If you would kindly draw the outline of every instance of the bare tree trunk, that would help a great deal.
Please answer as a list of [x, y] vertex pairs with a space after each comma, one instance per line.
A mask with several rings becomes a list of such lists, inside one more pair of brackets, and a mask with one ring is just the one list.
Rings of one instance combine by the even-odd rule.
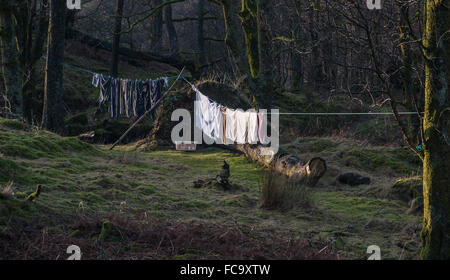
[[299, 48], [301, 48], [299, 40], [300, 40], [301, 32], [300, 27], [301, 26], [297, 25], [294, 28], [295, 49], [297, 49], [297, 50], [292, 49], [291, 54], [291, 67], [290, 71], [291, 73], [290, 77], [291, 79], [290, 86], [291, 90], [299, 89], [302, 86], [303, 82], [302, 60], [302, 58], [298, 51]]
[[[310, 8], [309, 19], [309, 23], [310, 43], [312, 51], [310, 57], [311, 57], [309, 81], [313, 86], [314, 88], [318, 88], [322, 79], [322, 72], [320, 58], [319, 39], [319, 35], [317, 30], [316, 30], [319, 23], [319, 12], [315, 9], [319, 9], [320, 5], [320, 0], [314, 0], [313, 6]], [[311, 95], [307, 95], [308, 98], [311, 98]]]
[[[413, 90], [414, 85], [412, 82], [412, 53], [410, 44], [411, 40], [408, 35], [409, 9], [409, 3], [405, 1], [398, 1], [399, 18], [400, 46], [402, 65], [401, 71], [402, 81], [403, 97], [404, 107], [409, 111], [415, 111], [414, 102], [415, 94]], [[419, 128], [420, 124], [417, 116], [411, 115], [413, 116], [408, 116], [408, 122], [409, 134], [411, 138], [415, 143], [419, 143], [420, 138], [419, 133], [420, 129]]]
[[273, 10], [273, 1], [258, 1], [258, 5], [259, 15], [258, 14], [259, 36], [260, 68], [261, 76], [259, 80], [259, 85], [261, 89], [261, 94], [258, 101], [259, 105], [265, 108], [271, 107], [273, 95], [273, 68], [274, 62], [272, 57], [273, 49], [271, 30]]
[[[36, 111], [38, 112], [33, 112], [33, 108], [38, 104], [33, 104], [33, 98], [36, 94], [36, 80], [35, 68], [36, 62], [40, 60], [43, 52], [44, 44], [47, 38], [46, 34], [48, 31], [48, 0], [43, 0], [40, 5], [38, 10], [34, 6], [33, 11], [25, 10], [19, 13], [20, 15], [16, 15], [16, 20], [27, 27], [28, 33], [31, 35], [27, 35], [27, 42], [23, 42], [23, 45], [19, 44], [19, 52], [22, 53], [28, 52], [28, 55], [24, 56], [21, 62], [22, 72], [22, 83], [24, 114], [25, 119], [29, 122], [33, 121], [33, 114], [40, 115], [42, 107], [40, 106]], [[37, 28], [37, 32], [32, 30], [34, 29], [33, 19], [34, 15], [38, 15]]]
[[17, 48], [17, 40], [13, 17], [13, 9], [11, 0], [1, 0], [0, 18], [0, 51], [3, 65], [2, 66], [3, 80], [7, 98], [8, 97], [12, 113], [22, 116], [23, 111], [23, 103], [21, 79], [21, 74], [19, 62], [19, 54]]
[[[152, 52], [159, 53], [162, 51], [162, 47], [163, 39], [162, 41], [163, 31], [163, 12], [162, 8], [157, 10], [153, 17], [152, 28], [152, 39], [151, 44], [152, 48]], [[156, 0], [158, 1], [154, 1], [154, 7], [158, 6], [162, 4], [162, 0]]]
[[172, 57], [179, 57], [179, 49], [178, 38], [176, 30], [172, 20], [172, 9], [171, 5], [168, 5], [164, 7], [164, 18], [168, 34], [169, 40], [169, 56]]
[[122, 25], [124, 0], [116, 0], [115, 20], [114, 35], [112, 49], [112, 58], [111, 62], [110, 75], [113, 77], [117, 77], [118, 74], [119, 56], [120, 41]]
[[50, 19], [48, 32], [47, 53], [47, 58], [45, 76], [44, 101], [42, 122], [42, 126], [50, 130], [61, 132], [64, 125], [65, 110], [64, 105], [63, 78], [63, 67], [62, 63], [64, 59], [65, 35], [65, 20], [66, 2], [58, 0], [49, 0], [50, 14]]
[[449, 91], [450, 75], [450, 37], [447, 33], [450, 28], [450, 0], [437, 1], [433, 0], [427, 0], [426, 12], [427, 16], [426, 26], [423, 41], [425, 55], [427, 59], [425, 67], [425, 108], [424, 125], [425, 142], [424, 146], [423, 175], [424, 213], [423, 227], [421, 235], [423, 247], [421, 253], [423, 259], [450, 259], [450, 190], [449, 186], [450, 178], [450, 137], [450, 95]]
[[198, 17], [198, 29], [197, 33], [198, 51], [198, 64], [201, 66], [206, 64], [205, 44], [204, 35], [204, 12], [205, 0], [199, 0], [198, 5], [198, 13], [197, 11]]

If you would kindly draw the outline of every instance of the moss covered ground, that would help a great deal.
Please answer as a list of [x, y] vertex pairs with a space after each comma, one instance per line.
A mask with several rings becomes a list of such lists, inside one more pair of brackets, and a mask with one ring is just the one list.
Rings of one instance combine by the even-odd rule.
[[[17, 199], [0, 199], [0, 259], [65, 259], [67, 244], [77, 244], [82, 248], [84, 258], [129, 259], [297, 259], [312, 258], [367, 259], [366, 248], [371, 245], [380, 245], [382, 259], [413, 259], [418, 257], [421, 216], [407, 214], [409, 193], [417, 188], [421, 172], [418, 159], [408, 150], [397, 145], [401, 139], [393, 117], [317, 116], [280, 115], [282, 148], [304, 160], [318, 156], [326, 159], [328, 170], [316, 187], [308, 190], [311, 201], [306, 208], [300, 207], [285, 211], [260, 209], [259, 203], [266, 172], [242, 155], [214, 147], [191, 152], [180, 152], [167, 147], [152, 151], [135, 151], [135, 141], [147, 136], [154, 124], [151, 118], [136, 127], [123, 142], [132, 144], [117, 147], [113, 152], [103, 145], [116, 140], [130, 124], [130, 119], [111, 120], [107, 113], [98, 112], [98, 89], [92, 87], [90, 74], [66, 67], [64, 73], [65, 103], [70, 112], [65, 120], [68, 136], [95, 131], [94, 145], [85, 143], [74, 137], [63, 137], [13, 120], [0, 119], [0, 191], [12, 181]], [[306, 88], [294, 93], [281, 93], [275, 106], [284, 113], [313, 112], [385, 112], [388, 108], [370, 108], [337, 96], [325, 98], [318, 93], [307, 99]], [[109, 53], [71, 44], [66, 50], [81, 50], [77, 52], [66, 52], [66, 63], [106, 74], [109, 68]], [[176, 74], [175, 70], [167, 65], [123, 59], [121, 63], [119, 76], [138, 79]], [[232, 191], [226, 191], [213, 185], [194, 189], [194, 180], [216, 177], [224, 159], [231, 165]], [[342, 172], [356, 172], [371, 178], [371, 184], [357, 187], [344, 186], [336, 182], [336, 177]], [[37, 184], [42, 184], [42, 194], [32, 204], [24, 201], [26, 194], [35, 190]], [[39, 79], [35, 100], [42, 100], [42, 75]], [[39, 112], [42, 105], [37, 102], [34, 111]], [[44, 69], [42, 60], [36, 68]]]
[[[0, 200], [0, 239], [6, 240], [18, 231], [24, 234], [39, 235], [43, 232], [53, 236], [75, 239], [90, 249], [99, 245], [98, 237], [102, 230], [101, 222], [114, 216], [142, 222], [143, 217], [171, 223], [176, 229], [186, 224], [186, 232], [200, 224], [204, 228], [223, 228], [217, 238], [228, 232], [237, 231], [255, 244], [263, 244], [274, 236], [280, 238], [277, 242], [288, 242], [294, 240], [316, 244], [315, 251], [326, 247], [339, 258], [362, 259], [367, 257], [366, 250], [369, 245], [380, 245], [384, 259], [416, 258], [419, 244], [415, 234], [420, 224], [420, 216], [404, 214], [408, 207], [400, 201], [362, 195], [364, 189], [392, 185], [398, 178], [407, 177], [418, 170], [416, 160], [400, 148], [369, 147], [362, 145], [349, 145], [348, 141], [329, 138], [305, 138], [283, 146], [301, 157], [322, 156], [329, 163], [329, 171], [317, 187], [310, 189], [312, 202], [307, 209], [297, 208], [287, 211], [265, 210], [258, 207], [265, 172], [242, 155], [216, 148], [201, 149], [195, 152], [183, 152], [167, 149], [149, 152], [132, 150], [132, 146], [121, 146], [110, 152], [107, 146], [86, 144], [75, 138], [61, 137], [52, 133], [26, 126], [17, 121], [0, 119], [0, 185], [4, 186], [12, 180], [17, 194], [33, 191], [37, 183], [43, 186], [42, 195], [32, 204], [19, 199]], [[153, 257], [174, 259], [193, 258], [220, 258], [228, 255], [218, 248], [207, 251], [186, 243], [181, 250], [163, 252], [157, 251]], [[211, 178], [218, 174], [224, 159], [231, 165], [231, 183], [239, 187], [227, 192], [217, 187], [193, 188], [193, 182], [199, 179]], [[372, 185], [363, 187], [351, 187], [338, 185], [332, 180], [339, 171], [357, 171], [372, 178]], [[116, 246], [121, 253], [136, 250], [140, 243], [112, 238], [103, 247]], [[97, 226], [80, 226], [77, 221], [94, 217], [100, 221]], [[37, 258], [56, 258], [53, 251]], [[276, 258], [290, 258], [281, 252]], [[65, 254], [65, 248], [58, 248], [61, 254]], [[205, 240], [216, 239], [204, 235]], [[3, 256], [13, 255], [9, 250]], [[241, 258], [256, 258], [242, 255]], [[131, 231], [130, 236], [139, 232]], [[95, 254], [87, 255], [96, 259]]]

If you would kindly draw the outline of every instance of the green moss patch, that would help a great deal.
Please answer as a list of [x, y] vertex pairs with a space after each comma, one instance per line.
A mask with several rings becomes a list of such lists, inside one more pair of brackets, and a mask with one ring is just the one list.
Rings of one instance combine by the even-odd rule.
[[[395, 148], [379, 147], [377, 148], [369, 148], [365, 149], [361, 148], [354, 148], [347, 151], [343, 152], [345, 164], [348, 166], [358, 167], [364, 169], [372, 171], [379, 169], [390, 169], [398, 173], [405, 174], [410, 174], [418, 171], [418, 166], [414, 166], [412, 163], [404, 161], [405, 154], [403, 151], [399, 152], [399, 148]], [[413, 157], [407, 157], [408, 161]]]

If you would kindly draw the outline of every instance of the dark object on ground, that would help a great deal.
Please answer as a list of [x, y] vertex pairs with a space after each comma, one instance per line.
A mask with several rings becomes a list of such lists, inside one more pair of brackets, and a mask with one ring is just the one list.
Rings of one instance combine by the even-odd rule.
[[225, 189], [223, 190], [229, 190], [231, 186], [230, 185], [227, 179], [225, 179], [219, 175], [217, 175], [216, 179], [219, 184]]
[[338, 180], [338, 181], [343, 184], [347, 184], [351, 186], [356, 186], [364, 184], [370, 184], [370, 178], [368, 177], [362, 177], [361, 175], [354, 173], [346, 173], [339, 175]]
[[218, 174], [216, 178], [209, 178], [199, 179], [195, 181], [194, 180], [192, 187], [197, 189], [204, 188], [215, 188], [222, 189], [225, 191], [229, 191], [233, 192], [236, 191], [245, 190], [246, 189], [239, 185], [234, 185], [228, 182], [224, 182]]
[[41, 192], [42, 185], [41, 187], [41, 185], [37, 185], [36, 190], [36, 191], [27, 196], [26, 201], [28, 201], [32, 202], [37, 198], [38, 198]]
[[216, 176], [216, 179], [219, 184], [226, 190], [229, 189], [230, 185], [228, 180], [230, 175], [230, 168], [228, 163], [224, 160], [224, 163], [221, 170], [220, 174]]
[[230, 166], [225, 160], [223, 161], [222, 170], [220, 170], [220, 174], [216, 176], [217, 182], [223, 186], [224, 187], [228, 185], [228, 179], [230, 176]]
[[205, 186], [206, 182], [203, 180], [200, 179], [193, 182], [193, 187], [196, 188], [201, 188]]

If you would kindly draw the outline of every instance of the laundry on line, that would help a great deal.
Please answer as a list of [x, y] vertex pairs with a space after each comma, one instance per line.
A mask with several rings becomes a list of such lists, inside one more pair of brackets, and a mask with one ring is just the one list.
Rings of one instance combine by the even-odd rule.
[[168, 86], [168, 77], [165, 77], [154, 80], [149, 79], [144, 81], [140, 80], [134, 80], [119, 78], [113, 78], [94, 72], [92, 80], [92, 86], [100, 88], [99, 101], [99, 105], [102, 112], [106, 111], [106, 106], [111, 115], [111, 118], [119, 118], [120, 116], [133, 117], [137, 117], [142, 115], [154, 105], [158, 102], [162, 95], [162, 88]]
[[[309, 113], [266, 113], [264, 114], [292, 115], [319, 115], [317, 116], [324, 115], [331, 115], [329, 116], [336, 115], [394, 115], [394, 113], [390, 112], [334, 112], [329, 113], [325, 112], [318, 112], [316, 113], [313, 112]], [[59, 62], [60, 64], [78, 71], [85, 72], [93, 75], [98, 74], [90, 70], [89, 70], [76, 66], [62, 62]], [[414, 115], [419, 114], [416, 112], [398, 112], [398, 115]], [[179, 76], [172, 76], [163, 78], [166, 79], [166, 87], [167, 85], [167, 81], [173, 79], [175, 79]], [[194, 85], [188, 81], [184, 76], [180, 77], [187, 83], [192, 86]], [[46, 55], [41, 57], [43, 59], [47, 59]], [[106, 76], [104, 77], [111, 78], [110, 76]], [[424, 112], [420, 112], [420, 114], [424, 114]], [[136, 80], [139, 81], [141, 80]]]
[[249, 111], [245, 112], [241, 110], [234, 110], [220, 105], [203, 94], [192, 84], [192, 89], [196, 92], [196, 97], [194, 109], [195, 117], [195, 124], [197, 128], [202, 130], [203, 134], [214, 140], [217, 144], [256, 144], [259, 142], [265, 144], [267, 143], [267, 137], [266, 133], [267, 129], [260, 127], [267, 124], [267, 116], [260, 114], [255, 111]]

